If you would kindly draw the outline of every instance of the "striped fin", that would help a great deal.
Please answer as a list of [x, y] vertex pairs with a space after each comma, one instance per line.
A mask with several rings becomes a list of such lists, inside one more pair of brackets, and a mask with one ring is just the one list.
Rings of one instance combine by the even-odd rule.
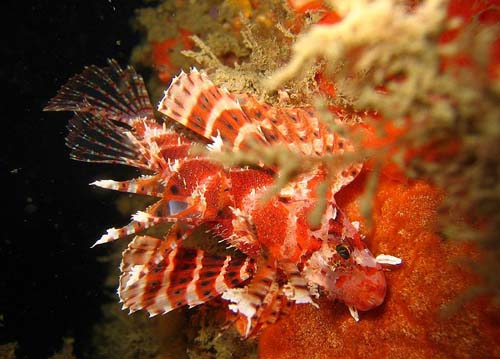
[[[136, 234], [144, 230], [163, 223], [176, 222], [177, 218], [172, 215], [172, 206], [170, 202], [171, 201], [161, 200], [149, 206], [145, 211], [139, 211], [132, 216], [132, 221], [125, 226], [118, 228], [110, 228], [101, 237], [98, 241], [96, 241], [92, 247], [117, 240], [130, 235]], [[184, 219], [184, 221], [189, 221], [189, 219]], [[181, 213], [178, 210], [176, 214]]]
[[[334, 152], [342, 152], [352, 150], [352, 146], [349, 141], [335, 133], [332, 133], [324, 123], [319, 120], [315, 111], [311, 108], [293, 108], [275, 107], [258, 102], [254, 97], [246, 95], [241, 95], [241, 107], [246, 116], [259, 124], [261, 132], [268, 144], [281, 143], [287, 145], [292, 151], [301, 153], [305, 155], [322, 155]], [[335, 119], [340, 128], [344, 124], [338, 119]]]
[[268, 306], [265, 308], [265, 312], [262, 313], [261, 318], [257, 332], [262, 330], [266, 327], [275, 323], [281, 318], [282, 318], [290, 313], [290, 311], [294, 304], [293, 302], [288, 300], [286, 296], [280, 290], [275, 296]]
[[209, 140], [219, 137], [225, 142], [239, 148], [239, 144], [243, 139], [242, 134], [247, 140], [250, 136], [255, 142], [264, 143], [262, 135], [258, 133], [258, 126], [246, 116], [236, 98], [224, 89], [220, 89], [211, 82], [203, 72], [192, 69], [189, 75], [183, 72], [176, 78], [172, 82], [158, 106], [158, 111], [169, 117], [198, 134]]
[[[272, 120], [268, 121], [268, 128], [270, 121], [273, 133], [279, 132], [281, 136], [275, 134], [274, 137], [279, 137], [282, 142], [292, 151], [303, 154], [307, 156], [324, 155], [329, 153], [342, 154], [345, 152], [353, 151], [353, 146], [347, 139], [342, 137], [337, 133], [332, 133], [325, 124], [319, 121], [315, 113], [312, 109], [302, 108], [271, 108], [267, 114]], [[355, 163], [340, 169], [336, 174], [335, 179], [332, 183], [330, 189], [332, 193], [336, 193], [343, 187], [351, 182], [360, 172], [362, 167], [362, 163]], [[336, 120], [339, 126], [343, 126], [340, 120]]]
[[168, 161], [167, 161], [161, 156], [159, 148], [155, 142], [142, 141], [136, 137], [130, 132], [125, 132], [129, 140], [137, 149], [138, 153], [146, 160], [148, 165], [148, 169], [153, 171], [160, 172], [166, 169]]
[[280, 132], [277, 126], [279, 121], [272, 112], [274, 108], [270, 105], [261, 103], [255, 99], [255, 97], [248, 95], [240, 95], [242, 111], [258, 125], [258, 130], [262, 135], [266, 143], [271, 145], [278, 143], [285, 144], [289, 142], [288, 134], [285, 132]]
[[192, 307], [205, 302], [223, 293], [229, 289], [241, 284], [251, 276], [254, 270], [254, 262], [250, 259], [223, 257], [210, 255], [199, 249], [183, 247], [178, 241], [162, 240], [151, 237], [138, 236], [129, 244], [128, 249], [124, 251], [121, 267], [122, 273], [118, 290], [124, 309], [128, 309], [132, 312], [142, 309], [147, 310], [151, 316], [166, 313], [174, 309], [185, 305]]
[[169, 160], [181, 159], [187, 157], [192, 141], [189, 140], [184, 136], [173, 131], [165, 126], [165, 124], [161, 125], [155, 122], [144, 120], [139, 120], [134, 123], [134, 129], [133, 134], [135, 139], [141, 143], [141, 147], [148, 147], [148, 151], [153, 152], [162, 159]]
[[[203, 177], [200, 174], [195, 182], [196, 187], [191, 188], [185, 193], [180, 190], [172, 190], [173, 185], [178, 186], [177, 183], [189, 183], [182, 178], [168, 181], [166, 187], [170, 188], [170, 192], [175, 192], [175, 194], [170, 194], [162, 188], [162, 192], [153, 192], [162, 197], [162, 199], [151, 205], [144, 211], [139, 211], [132, 216], [132, 221], [128, 224], [120, 228], [110, 228], [93, 246], [111, 242], [124, 237], [134, 234], [163, 223], [174, 223], [179, 220], [185, 223], [190, 223], [194, 224], [206, 219], [215, 218], [219, 208], [223, 207], [229, 199], [228, 194], [220, 189], [220, 184], [223, 177], [218, 175], [210, 175], [207, 180], [203, 181]], [[137, 183], [132, 184], [131, 181], [117, 182], [111, 180], [95, 181], [93, 184], [106, 188], [115, 189], [126, 191], [125, 187], [136, 187]], [[136, 188], [130, 189], [137, 193], [141, 189]], [[179, 174], [173, 173], [172, 178]], [[158, 185], [162, 186], [163, 180]], [[146, 186], [143, 191], [148, 191]], [[188, 185], [182, 188], [184, 191]], [[197, 175], [195, 169], [193, 174]]]
[[139, 221], [133, 220], [125, 226], [118, 228], [109, 228], [106, 233], [102, 235], [100, 239], [95, 242], [92, 247], [117, 240], [127, 236], [132, 235], [154, 226], [160, 224], [159, 222], [149, 221]]
[[138, 178], [130, 180], [125, 181], [103, 180], [98, 180], [90, 184], [103, 188], [123, 192], [132, 193], [157, 197], [161, 198], [164, 190], [164, 186], [162, 182], [162, 176], [159, 174], [149, 176], [142, 176]]
[[128, 192], [154, 195], [163, 198], [150, 206], [144, 211], [140, 211], [132, 216], [133, 220], [125, 226], [120, 228], [110, 228], [94, 245], [104, 244], [131, 235], [160, 224], [179, 221], [195, 224], [205, 220], [216, 218], [220, 210], [229, 205], [231, 200], [229, 194], [223, 189], [228, 188], [225, 175], [218, 171], [220, 167], [204, 159], [190, 159], [173, 165], [169, 179], [163, 179], [163, 174], [140, 178], [135, 180], [119, 182], [109, 180], [95, 181], [94, 185], [105, 188]]
[[[260, 130], [268, 144], [273, 144], [278, 143], [286, 145], [291, 151], [308, 156], [319, 156], [331, 153], [342, 154], [353, 150], [352, 144], [345, 138], [336, 133], [332, 133], [323, 122], [319, 121], [314, 111], [309, 108], [278, 108], [260, 104], [254, 99], [247, 95], [246, 102], [242, 107], [243, 111], [251, 118], [258, 118], [260, 122]], [[362, 167], [362, 163], [354, 163], [339, 170], [336, 174], [336, 179], [332, 183], [331, 191], [335, 193], [348, 184], [358, 175]], [[337, 119], [338, 126], [344, 125]]]
[[68, 128], [69, 132], [66, 138], [66, 144], [71, 150], [70, 157], [76, 160], [88, 162], [108, 163], [129, 165], [139, 168], [148, 169], [147, 163], [141, 155], [134, 144], [127, 137], [125, 129], [114, 124], [110, 121], [102, 118], [84, 113], [76, 113], [74, 117], [69, 121]]
[[324, 154], [328, 151], [326, 138], [328, 134], [327, 128], [323, 123], [319, 121], [312, 109], [300, 108], [279, 108], [260, 103], [250, 96], [246, 96], [245, 101], [242, 105], [242, 109], [249, 117], [254, 119], [260, 123], [261, 131], [266, 140], [269, 144], [279, 143], [287, 145], [292, 151], [302, 153], [306, 155], [320, 155]]
[[289, 301], [285, 295], [277, 287], [277, 282], [266, 295], [265, 304], [259, 310], [259, 311], [252, 321], [252, 328], [250, 332], [246, 337], [255, 337], [264, 329], [268, 326], [276, 323], [278, 319], [282, 318], [289, 313], [290, 309], [293, 305], [293, 302]]
[[177, 161], [185, 159], [188, 157], [191, 146], [191, 142], [187, 138], [168, 129], [164, 128], [152, 128], [149, 126], [145, 126], [144, 137], [139, 141], [138, 145], [143, 156], [149, 160], [151, 168], [159, 172], [163, 172], [167, 170], [173, 171], [172, 164]]
[[269, 305], [274, 302], [276, 296], [279, 291], [279, 287], [276, 281], [276, 269], [269, 265], [260, 267], [248, 285], [243, 288], [237, 288], [226, 291], [221, 297], [230, 302], [229, 309], [244, 319], [244, 326], [243, 335], [246, 339], [251, 336], [256, 332], [257, 328], [261, 323], [261, 316]]
[[[234, 303], [229, 305], [230, 309], [236, 312], [235, 324], [242, 337], [246, 338], [255, 337], [266, 327], [275, 323], [281, 318], [288, 315], [295, 303], [305, 303], [289, 297], [284, 289], [274, 278], [274, 271], [271, 267], [267, 267], [264, 274], [257, 273], [246, 288], [242, 289], [234, 289], [229, 291], [223, 295], [223, 299], [228, 299]], [[253, 308], [256, 310], [251, 310], [247, 308]]]
[[123, 70], [115, 61], [110, 59], [108, 67], [100, 68], [96, 66], [86, 66], [83, 72], [73, 77], [60, 89], [58, 93], [43, 110], [48, 111], [65, 111], [86, 112], [100, 117], [130, 125], [138, 118], [154, 119], [154, 114], [142, 77], [130, 66]]
[[316, 155], [322, 155], [329, 152], [326, 145], [327, 141], [328, 132], [325, 125], [319, 121], [312, 109], [294, 108], [280, 109], [272, 109], [271, 114], [278, 124], [275, 125], [278, 131], [288, 138], [287, 145], [293, 146], [292, 150], [302, 153], [307, 156]]
[[[296, 264], [290, 262], [285, 263], [281, 263], [281, 267], [285, 272], [288, 278], [288, 283], [285, 284], [282, 289], [283, 292], [286, 296], [289, 301], [299, 304], [311, 304], [316, 307], [319, 307], [313, 300], [306, 279], [302, 275], [298, 269]], [[313, 293], [317, 293], [314, 290]]]

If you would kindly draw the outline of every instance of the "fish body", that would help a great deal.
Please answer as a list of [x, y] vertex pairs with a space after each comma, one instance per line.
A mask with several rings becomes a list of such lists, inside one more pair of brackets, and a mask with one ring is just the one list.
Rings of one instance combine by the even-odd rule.
[[[132, 312], [143, 309], [153, 316], [184, 306], [192, 307], [220, 296], [243, 324], [242, 337], [249, 337], [275, 322], [295, 304], [313, 304], [320, 295], [344, 302], [357, 320], [357, 310], [369, 310], [381, 304], [385, 298], [386, 284], [382, 266], [366, 247], [358, 231], [335, 202], [335, 194], [354, 179], [361, 169], [361, 164], [353, 164], [340, 169], [326, 192], [327, 203], [320, 224], [312, 228], [307, 218], [318, 203], [318, 186], [326, 180], [329, 171], [319, 165], [291, 180], [273, 196], [267, 196], [280, 173], [277, 168], [255, 167], [226, 167], [205, 155], [192, 152], [193, 139], [157, 121], [142, 79], [130, 66], [124, 69], [111, 59], [108, 68], [90, 66], [70, 80], [49, 103], [45, 110], [75, 112], [68, 126], [67, 144], [71, 149], [71, 157], [76, 160], [127, 165], [141, 169], [148, 174], [128, 181], [100, 180], [92, 184], [104, 188], [154, 197], [158, 200], [143, 211], [137, 212], [127, 226], [109, 229], [95, 244], [107, 243], [129, 235], [135, 235], [123, 255], [118, 293], [124, 308]], [[193, 69], [174, 78], [158, 106], [158, 111], [193, 133], [212, 151], [245, 151], [252, 146], [281, 145], [302, 156], [319, 156], [354, 150], [349, 142], [326, 127], [310, 108], [280, 108], [261, 103], [251, 96], [231, 93], [214, 85], [203, 72]], [[219, 256], [182, 244], [199, 226], [205, 226], [213, 235], [208, 240], [218, 238], [237, 250], [239, 255]], [[163, 239], [138, 233], [162, 223], [173, 223]]]

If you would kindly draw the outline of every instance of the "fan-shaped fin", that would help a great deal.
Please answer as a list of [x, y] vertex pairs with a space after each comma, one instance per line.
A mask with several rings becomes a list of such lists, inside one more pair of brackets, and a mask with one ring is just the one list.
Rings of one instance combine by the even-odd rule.
[[193, 69], [189, 74], [183, 73], [174, 79], [159, 104], [158, 111], [162, 113], [209, 140], [220, 136], [223, 142], [239, 148], [239, 143], [249, 139], [261, 143], [265, 143], [263, 136], [259, 133], [257, 125], [245, 114], [236, 98], [225, 90], [219, 88], [212, 83], [204, 73]]
[[135, 145], [131, 142], [126, 134], [127, 130], [114, 124], [114, 123], [105, 119], [86, 113], [76, 113], [74, 117], [69, 121], [68, 128], [69, 132], [66, 138], [66, 145], [71, 148], [70, 158], [77, 160], [88, 162], [123, 164], [145, 169], [147, 169], [147, 163], [140, 153]]
[[258, 270], [247, 286], [243, 288], [235, 288], [223, 293], [222, 298], [232, 303], [227, 307], [232, 311], [245, 319], [243, 335], [246, 338], [254, 334], [260, 322], [260, 318], [263, 313], [276, 296], [279, 289], [276, 279], [276, 268], [270, 265], [258, 266]]
[[164, 241], [151, 237], [138, 236], [129, 245], [128, 249], [124, 251], [121, 268], [122, 274], [120, 281], [119, 293], [124, 309], [128, 308], [132, 312], [142, 309], [147, 310], [151, 316], [168, 312], [176, 308], [186, 305], [190, 307], [203, 303], [225, 292], [230, 288], [240, 285], [251, 276], [254, 270], [254, 262], [250, 259], [245, 259], [210, 255], [199, 249], [185, 247], [175, 240], [168, 239]]
[[44, 110], [49, 111], [65, 111], [86, 112], [106, 119], [124, 123], [132, 126], [134, 121], [139, 118], [154, 119], [154, 115], [142, 77], [130, 66], [123, 70], [114, 60], [109, 60], [109, 66], [102, 68], [91, 66], [86, 67], [82, 73], [73, 77], [60, 89], [58, 93], [48, 104]]
[[[205, 176], [201, 175], [185, 178], [177, 176], [180, 172], [174, 172], [165, 186], [170, 192], [164, 190], [159, 194], [156, 187], [163, 186], [164, 181], [158, 181], [158, 175], [146, 178], [143, 185], [140, 179], [132, 181], [116, 182], [111, 180], [97, 181], [92, 184], [102, 187], [137, 193], [141, 192], [158, 195], [163, 198], [149, 207], [144, 211], [140, 211], [133, 215], [133, 220], [126, 226], [119, 228], [110, 228], [93, 246], [107, 243], [144, 230], [163, 223], [182, 221], [194, 225], [203, 221], [215, 218], [219, 215], [219, 211], [231, 202], [228, 193], [224, 191], [226, 178], [218, 173]], [[191, 182], [195, 183], [195, 187], [191, 186]]]

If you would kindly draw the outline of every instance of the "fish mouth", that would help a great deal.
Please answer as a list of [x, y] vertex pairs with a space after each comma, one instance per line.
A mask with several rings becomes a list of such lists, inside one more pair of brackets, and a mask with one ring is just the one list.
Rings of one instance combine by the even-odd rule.
[[356, 268], [353, 272], [348, 275], [339, 277], [329, 294], [349, 306], [355, 307], [357, 310], [366, 311], [373, 309], [379, 306], [384, 302], [386, 294], [386, 283], [385, 276], [382, 270], [371, 270], [367, 272], [361, 268]]
[[356, 302], [352, 304], [355, 308], [361, 311], [368, 311], [373, 309], [379, 306], [384, 303], [386, 293], [385, 292], [385, 288], [384, 286], [383, 290], [379, 290], [379, 291], [370, 295], [366, 296], [362, 298], [358, 298]]

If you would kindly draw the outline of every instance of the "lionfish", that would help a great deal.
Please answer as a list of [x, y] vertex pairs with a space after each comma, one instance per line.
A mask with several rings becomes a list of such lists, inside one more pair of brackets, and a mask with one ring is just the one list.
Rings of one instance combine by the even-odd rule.
[[[196, 140], [156, 120], [143, 80], [132, 67], [122, 68], [112, 59], [107, 67], [90, 66], [67, 82], [44, 109], [50, 111], [74, 111], [74, 116], [69, 122], [66, 143], [71, 149], [70, 157], [81, 161], [127, 165], [145, 172], [141, 177], [126, 181], [100, 180], [91, 184], [103, 188], [154, 197], [157, 202], [132, 216], [132, 221], [124, 227], [109, 229], [95, 244], [107, 243], [165, 223], [172, 223], [163, 239], [137, 234], [123, 253], [118, 293], [124, 308], [134, 312], [144, 308], [152, 317], [183, 306], [193, 307], [220, 296], [243, 328], [241, 335], [245, 338], [253, 336], [288, 312], [293, 305], [308, 303], [317, 306], [316, 299], [321, 295], [346, 303], [354, 319], [359, 320], [358, 310], [366, 311], [378, 306], [385, 300], [386, 284], [382, 264], [399, 264], [399, 258], [386, 255], [374, 257], [366, 247], [355, 223], [351, 223], [335, 200], [335, 194], [354, 179], [361, 169], [361, 164], [353, 164], [339, 171], [327, 192], [327, 203], [319, 226], [312, 228], [308, 221], [308, 215], [318, 202], [317, 188], [326, 178], [327, 169], [319, 166], [296, 177], [268, 200], [263, 199], [280, 174], [277, 169], [260, 166], [225, 166], [206, 155], [191, 150]], [[251, 146], [283, 145], [295, 153], [305, 156], [320, 156], [354, 150], [348, 140], [331, 131], [310, 108], [280, 108], [261, 103], [254, 96], [231, 93], [214, 85], [204, 72], [194, 69], [173, 79], [158, 106], [158, 112], [191, 131], [212, 151], [246, 151]], [[234, 255], [221, 256], [184, 245], [184, 241], [203, 224], [213, 235], [206, 240], [221, 240], [236, 250]]]

